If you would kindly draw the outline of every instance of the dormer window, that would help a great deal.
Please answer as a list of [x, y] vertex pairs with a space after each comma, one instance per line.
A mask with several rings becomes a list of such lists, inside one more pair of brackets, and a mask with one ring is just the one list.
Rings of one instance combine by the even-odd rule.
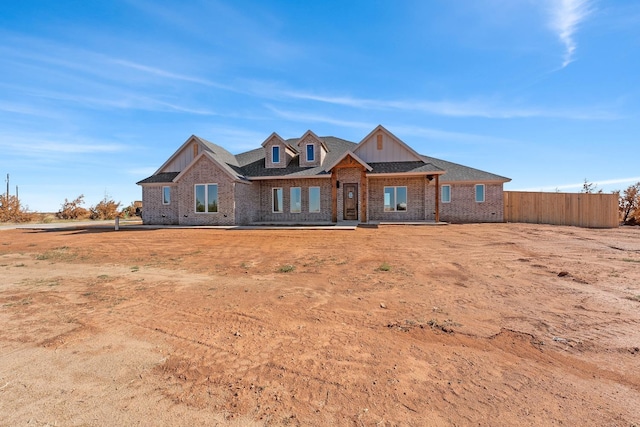
[[306, 156], [307, 162], [311, 162], [315, 161], [315, 149], [314, 144], [307, 144], [306, 147]]
[[275, 163], [280, 163], [280, 147], [278, 146], [272, 146], [272, 162]]

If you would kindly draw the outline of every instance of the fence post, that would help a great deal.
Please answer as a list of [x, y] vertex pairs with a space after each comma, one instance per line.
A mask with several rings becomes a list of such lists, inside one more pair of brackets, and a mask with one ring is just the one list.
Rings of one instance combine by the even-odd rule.
[[119, 223], [120, 217], [118, 216], [116, 216], [115, 221], [115, 231], [118, 231], [119, 229]]

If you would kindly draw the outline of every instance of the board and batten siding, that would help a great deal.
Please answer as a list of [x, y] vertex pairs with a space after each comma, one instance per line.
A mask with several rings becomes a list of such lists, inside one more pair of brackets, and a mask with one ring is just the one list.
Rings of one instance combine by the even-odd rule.
[[[182, 151], [168, 164], [159, 172], [179, 172], [185, 169], [194, 159], [200, 153], [202, 149], [196, 141], [184, 147]], [[198, 146], [197, 150], [193, 147]]]
[[[354, 151], [357, 156], [368, 163], [391, 162], [416, 161], [416, 156], [404, 146], [396, 141], [384, 132], [380, 132], [371, 136]], [[381, 137], [381, 149], [378, 149], [378, 137]]]
[[590, 228], [615, 228], [619, 226], [618, 202], [618, 194], [590, 193], [558, 193], [536, 192], [504, 191], [504, 221], [509, 222], [515, 222], [574, 226]]

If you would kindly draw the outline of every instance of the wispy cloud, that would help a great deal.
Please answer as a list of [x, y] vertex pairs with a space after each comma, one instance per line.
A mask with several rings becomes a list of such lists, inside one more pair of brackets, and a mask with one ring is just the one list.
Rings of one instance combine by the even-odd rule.
[[593, 9], [591, 0], [550, 0], [551, 7], [550, 12], [551, 17], [550, 26], [556, 33], [565, 48], [563, 58], [562, 69], [574, 61], [574, 55], [577, 45], [574, 37], [580, 23], [591, 13]]
[[[395, 133], [405, 138], [411, 136], [429, 140], [446, 141], [452, 141], [466, 143], [485, 143], [514, 144], [519, 142], [510, 139], [500, 138], [482, 135], [431, 128], [388, 124], [386, 126]], [[349, 121], [325, 115], [309, 113], [304, 113], [297, 111], [288, 111], [269, 106], [267, 107], [278, 116], [288, 120], [306, 123], [314, 122], [335, 125], [347, 128], [369, 131], [378, 125], [371, 122], [353, 121]]]
[[[134, 110], [158, 112], [176, 112], [207, 116], [218, 116], [218, 112], [205, 108], [193, 107], [138, 94], [114, 86], [94, 84], [91, 88], [94, 95], [79, 94], [50, 90], [46, 90], [15, 86], [10, 87], [12, 90], [31, 97], [65, 102], [71, 104], [77, 104], [86, 108], [99, 109], [113, 109]], [[56, 117], [54, 110], [39, 110], [14, 104], [0, 103], [0, 111], [5, 111], [26, 114]], [[0, 87], [9, 87], [0, 83]]]
[[408, 136], [414, 136], [430, 140], [441, 141], [447, 141], [464, 143], [479, 144], [493, 143], [494, 144], [519, 144], [519, 142], [511, 139], [494, 137], [490, 136], [460, 132], [449, 131], [438, 129], [421, 127], [407, 126], [398, 126], [388, 125], [393, 132], [406, 138]]
[[516, 118], [530, 118], [537, 117], [560, 118], [583, 120], [609, 120], [619, 118], [617, 114], [610, 112], [605, 109], [594, 108], [590, 109], [578, 108], [571, 109], [533, 108], [503, 105], [496, 101], [488, 100], [448, 101], [412, 100], [381, 100], [343, 96], [322, 95], [300, 91], [292, 91], [282, 91], [283, 96], [295, 99], [311, 101], [368, 110], [393, 110], [413, 112], [450, 117], [474, 117], [503, 119]]
[[43, 117], [50, 118], [59, 118], [60, 114], [52, 110], [45, 110], [29, 106], [19, 103], [0, 102], [0, 112], [4, 112], [29, 116]]
[[[584, 181], [577, 183], [564, 184], [555, 186], [534, 187], [519, 189], [513, 191], [552, 191], [561, 190], [582, 189], [584, 186]], [[633, 184], [640, 181], [640, 176], [636, 176], [638, 177], [621, 178], [593, 181], [588, 182], [594, 184], [600, 188], [623, 184]]]
[[171, 80], [188, 83], [234, 92], [242, 92], [240, 89], [209, 79], [193, 75], [179, 73], [169, 68], [165, 68], [126, 59], [54, 42], [35, 38], [14, 36], [10, 39], [17, 47], [0, 45], [0, 52], [3, 56], [3, 62], [9, 62], [15, 66], [41, 67], [48, 72], [55, 70], [59, 72], [73, 72], [95, 77], [105, 80], [113, 80], [114, 76], [118, 76], [117, 80], [119, 84], [128, 81], [134, 81], [135, 74], [122, 73], [125, 69], [143, 75], [159, 78], [163, 81]]
[[347, 128], [368, 129], [373, 129], [376, 125], [368, 122], [352, 121], [344, 120], [329, 116], [317, 114], [302, 113], [298, 111], [290, 111], [279, 109], [275, 107], [267, 105], [267, 108], [280, 117], [288, 120], [307, 123], [314, 122], [326, 123]]
[[106, 61], [121, 66], [168, 79], [183, 81], [202, 85], [230, 91], [236, 91], [233, 87], [215, 82], [207, 79], [176, 73], [155, 67], [153, 67], [122, 59], [103, 56]]
[[53, 135], [55, 136], [26, 134], [20, 135], [0, 134], [0, 149], [7, 154], [13, 154], [33, 156], [37, 157], [42, 156], [77, 154], [115, 153], [125, 151], [129, 148], [124, 144], [87, 138], [80, 141], [73, 141], [79, 138], [75, 136]]

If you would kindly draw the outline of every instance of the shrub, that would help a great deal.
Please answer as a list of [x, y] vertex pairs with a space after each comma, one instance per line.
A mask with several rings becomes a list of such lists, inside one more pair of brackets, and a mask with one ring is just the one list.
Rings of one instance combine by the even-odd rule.
[[58, 218], [67, 220], [74, 219], [85, 219], [89, 217], [90, 213], [87, 209], [81, 206], [84, 202], [84, 195], [80, 194], [77, 198], [72, 201], [68, 201], [66, 198], [60, 210], [56, 215]]
[[34, 215], [28, 212], [28, 208], [21, 205], [18, 197], [9, 195], [0, 195], [0, 222], [28, 222], [32, 220]]
[[90, 218], [94, 220], [98, 220], [115, 219], [119, 214], [119, 208], [121, 204], [120, 202], [116, 202], [112, 199], [105, 195], [104, 199], [94, 206], [90, 207]]
[[128, 206], [123, 209], [121, 213], [125, 218], [130, 218], [134, 216], [141, 216], [142, 202], [140, 201], [134, 201]]
[[295, 270], [295, 266], [291, 265], [283, 265], [285, 266], [281, 266], [278, 271], [282, 273], [289, 273], [294, 271]]
[[383, 262], [378, 268], [379, 271], [389, 271], [391, 270], [391, 266], [386, 262]]

